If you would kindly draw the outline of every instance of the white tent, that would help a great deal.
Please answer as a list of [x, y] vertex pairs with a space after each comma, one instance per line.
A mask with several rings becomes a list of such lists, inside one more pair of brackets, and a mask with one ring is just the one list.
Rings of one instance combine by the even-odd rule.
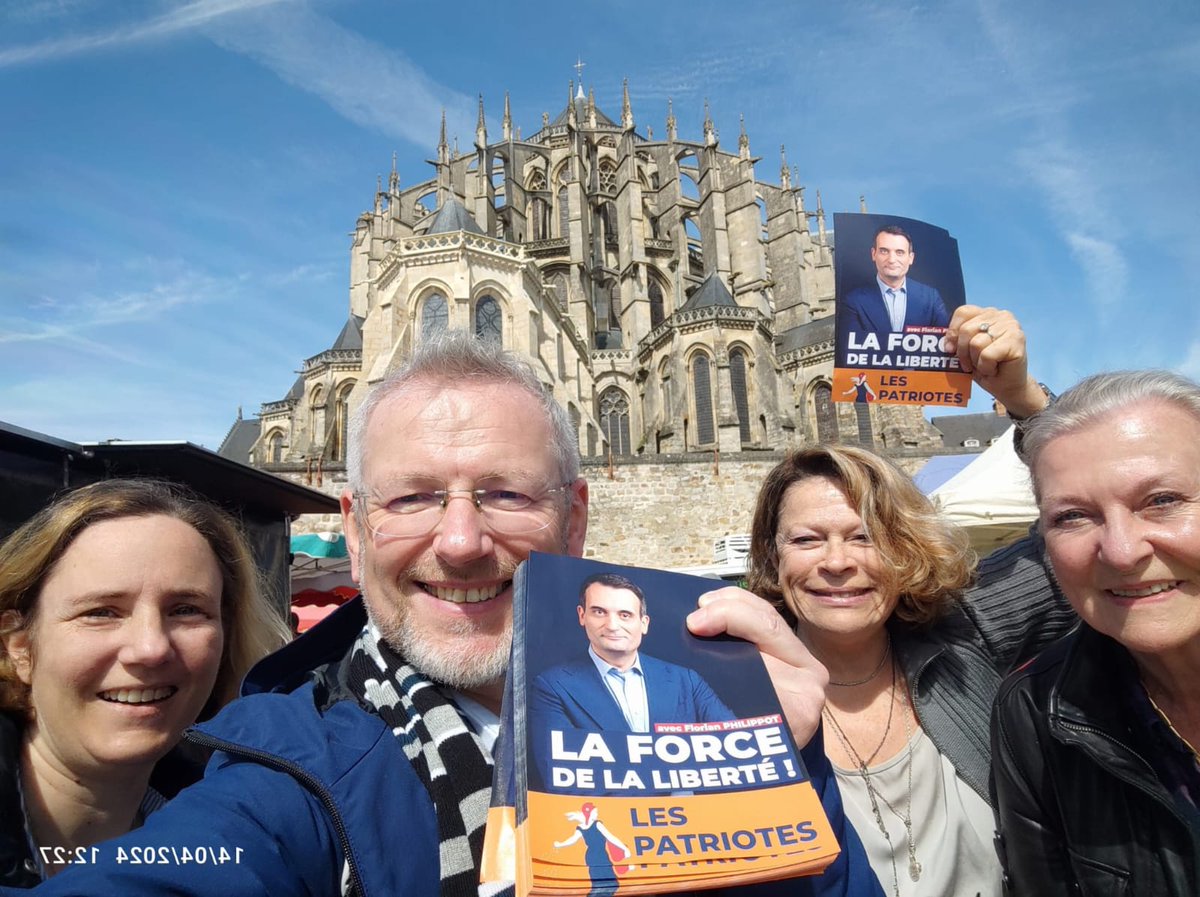
[[1027, 469], [1013, 449], [1013, 428], [1009, 427], [996, 441], [960, 472], [930, 493], [929, 497], [947, 518], [968, 530], [973, 546], [981, 556], [1024, 535], [1030, 525], [1038, 516]]

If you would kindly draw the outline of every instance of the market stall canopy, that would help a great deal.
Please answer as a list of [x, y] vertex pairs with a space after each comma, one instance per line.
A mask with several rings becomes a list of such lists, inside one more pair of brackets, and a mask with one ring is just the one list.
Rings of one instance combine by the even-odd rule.
[[291, 596], [292, 610], [298, 618], [298, 632], [305, 632], [342, 604], [354, 597], [359, 592], [350, 575], [350, 561], [344, 537], [341, 533], [316, 533], [291, 536], [291, 577], [292, 591]]
[[1038, 516], [1027, 469], [1013, 449], [1013, 428], [1009, 427], [995, 442], [958, 473], [929, 493], [929, 497], [945, 516], [968, 531], [973, 546], [981, 556], [1024, 535]]

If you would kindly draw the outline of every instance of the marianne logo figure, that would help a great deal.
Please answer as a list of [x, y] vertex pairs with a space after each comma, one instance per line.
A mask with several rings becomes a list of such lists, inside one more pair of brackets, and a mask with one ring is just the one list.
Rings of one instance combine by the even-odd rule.
[[592, 884], [588, 897], [605, 897], [616, 893], [618, 886], [617, 876], [625, 874], [631, 869], [631, 865], [620, 863], [632, 855], [628, 847], [599, 821], [599, 812], [595, 804], [589, 801], [581, 805], [581, 812], [567, 812], [565, 817], [577, 824], [574, 833], [564, 841], [554, 841], [554, 848], [559, 849], [569, 847], [582, 839], [585, 845], [585, 859]]

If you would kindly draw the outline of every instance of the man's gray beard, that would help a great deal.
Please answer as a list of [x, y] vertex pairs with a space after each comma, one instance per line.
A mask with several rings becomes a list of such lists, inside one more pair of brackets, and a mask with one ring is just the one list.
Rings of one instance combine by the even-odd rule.
[[[407, 608], [392, 608], [388, 620], [377, 620], [371, 611], [372, 602], [366, 599], [367, 586], [363, 582], [360, 586], [368, 613], [386, 643], [412, 666], [431, 680], [461, 691], [468, 691], [501, 681], [507, 673], [512, 643], [512, 627], [510, 622], [507, 632], [501, 635], [492, 650], [485, 654], [471, 653], [464, 655], [446, 656], [421, 639], [419, 633], [407, 624]], [[570, 506], [569, 498], [563, 512], [558, 541], [560, 554], [566, 554], [568, 537], [566, 521]], [[450, 629], [449, 635], [471, 636], [477, 634], [470, 621], [463, 619]]]
[[[473, 690], [502, 680], [508, 668], [512, 634], [511, 625], [506, 633], [498, 638], [494, 647], [485, 653], [467, 651], [445, 652], [421, 637], [421, 633], [407, 624], [407, 614], [402, 610], [393, 609], [387, 620], [377, 620], [371, 612], [371, 603], [366, 601], [368, 612], [386, 643], [414, 668], [431, 680], [461, 691]], [[470, 637], [478, 634], [469, 620], [462, 620], [444, 633], [452, 638], [456, 636]]]

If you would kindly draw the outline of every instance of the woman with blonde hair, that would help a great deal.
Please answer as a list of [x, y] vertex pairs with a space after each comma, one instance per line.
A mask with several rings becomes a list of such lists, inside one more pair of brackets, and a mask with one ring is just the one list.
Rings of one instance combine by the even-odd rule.
[[70, 864], [87, 862], [96, 844], [133, 829], [177, 791], [199, 778], [203, 758], [179, 750], [182, 732], [196, 720], [207, 718], [235, 697], [242, 676], [254, 662], [286, 641], [286, 627], [262, 594], [249, 548], [233, 518], [180, 486], [151, 480], [115, 479], [89, 485], [60, 496], [0, 544], [0, 884], [29, 888]]

